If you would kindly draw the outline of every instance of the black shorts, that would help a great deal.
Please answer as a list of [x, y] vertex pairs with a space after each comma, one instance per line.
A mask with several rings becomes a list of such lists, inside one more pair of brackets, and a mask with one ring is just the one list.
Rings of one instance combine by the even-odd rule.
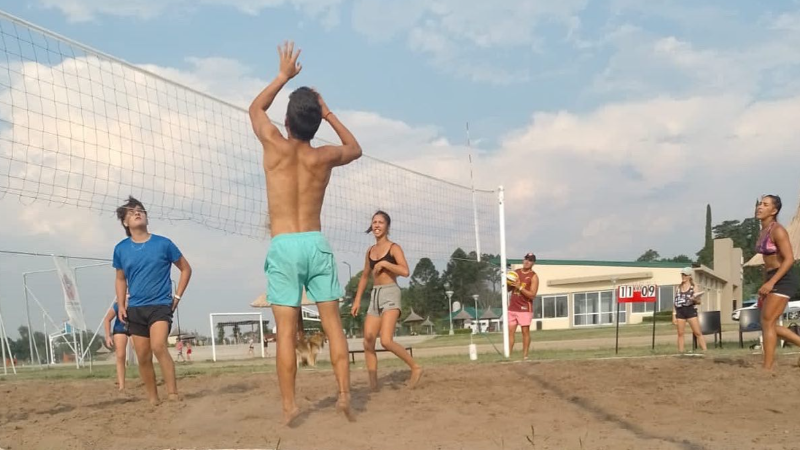
[[129, 335], [145, 337], [150, 338], [150, 328], [154, 323], [162, 321], [168, 322], [168, 335], [171, 330], [173, 313], [171, 305], [156, 305], [152, 306], [127, 307], [127, 319]]
[[[798, 292], [799, 282], [798, 278], [793, 269], [790, 269], [781, 279], [776, 282], [770, 294], [776, 294], [791, 299]], [[766, 281], [772, 278], [777, 271], [777, 268], [766, 272]]]
[[676, 314], [676, 319], [687, 320], [698, 316], [696, 306], [683, 306], [675, 308]]

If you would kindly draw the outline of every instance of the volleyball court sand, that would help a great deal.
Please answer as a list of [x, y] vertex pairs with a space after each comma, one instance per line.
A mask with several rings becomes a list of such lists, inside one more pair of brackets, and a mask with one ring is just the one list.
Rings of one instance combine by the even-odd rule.
[[797, 448], [797, 411], [800, 374], [788, 356], [781, 359], [777, 377], [765, 377], [758, 367], [759, 355], [717, 359], [712, 354], [703, 358], [671, 357], [643, 359], [545, 362], [437, 366], [428, 368], [419, 387], [410, 391], [402, 387], [408, 371], [384, 372], [382, 391], [370, 394], [366, 389], [366, 373], [362, 370], [353, 371], [353, 404], [358, 420], [351, 424], [335, 412], [335, 386], [331, 372], [299, 372], [298, 399], [305, 412], [291, 430], [279, 426], [279, 397], [274, 374], [231, 374], [188, 377], [178, 381], [185, 400], [152, 408], [141, 398], [141, 388], [133, 389], [134, 398], [115, 394], [112, 380], [2, 382], [0, 386], [0, 447], [6, 449], [66, 449], [268, 448], [293, 449], [627, 449], [774, 449]]

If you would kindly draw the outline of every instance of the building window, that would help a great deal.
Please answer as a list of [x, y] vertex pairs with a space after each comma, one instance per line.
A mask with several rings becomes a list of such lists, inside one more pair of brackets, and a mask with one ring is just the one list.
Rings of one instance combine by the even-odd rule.
[[554, 296], [537, 296], [534, 303], [534, 318], [540, 319], [559, 318], [564, 318], [568, 317], [568, 296], [564, 295], [558, 295]]
[[[573, 296], [574, 309], [573, 324], [576, 326], [610, 324], [614, 323], [613, 317], [616, 307], [614, 303], [613, 291], [608, 291], [577, 293]], [[621, 308], [619, 317], [620, 323], [626, 323], [626, 312], [624, 308]]]
[[632, 303], [632, 313], [652, 313], [654, 307], [658, 307], [656, 311], [661, 311], [672, 310], [673, 306], [673, 300], [674, 290], [673, 286], [659, 286], [657, 301], [652, 303]]

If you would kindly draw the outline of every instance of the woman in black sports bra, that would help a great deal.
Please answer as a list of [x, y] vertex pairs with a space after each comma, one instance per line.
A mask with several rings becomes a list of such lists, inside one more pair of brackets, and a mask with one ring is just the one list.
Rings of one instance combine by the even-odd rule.
[[782, 205], [780, 197], [773, 195], [764, 195], [756, 208], [756, 218], [760, 220], [762, 230], [756, 245], [756, 251], [763, 255], [765, 281], [758, 292], [759, 297], [758, 306], [761, 310], [761, 318], [763, 341], [763, 368], [772, 371], [774, 364], [774, 358], [778, 337], [788, 341], [795, 345], [800, 347], [800, 337], [789, 329], [777, 324], [779, 318], [784, 312], [789, 300], [798, 290], [798, 277], [793, 271], [794, 255], [788, 234], [784, 227], [776, 221]]
[[377, 243], [370, 247], [365, 256], [365, 263], [351, 311], [354, 318], [358, 315], [362, 296], [366, 288], [369, 276], [373, 276], [373, 287], [364, 324], [364, 342], [365, 358], [371, 389], [377, 390], [377, 356], [375, 346], [379, 335], [382, 347], [391, 352], [408, 364], [411, 369], [409, 387], [414, 387], [421, 377], [422, 370], [402, 345], [393, 341], [396, 324], [400, 316], [401, 300], [401, 291], [396, 282], [398, 276], [409, 277], [409, 269], [402, 248], [388, 239], [391, 219], [387, 213], [379, 211], [373, 215], [371, 225], [366, 232], [374, 235]]

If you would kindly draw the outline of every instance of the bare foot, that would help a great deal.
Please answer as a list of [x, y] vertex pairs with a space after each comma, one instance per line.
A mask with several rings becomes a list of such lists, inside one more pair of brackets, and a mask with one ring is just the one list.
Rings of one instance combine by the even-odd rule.
[[336, 404], [336, 410], [343, 413], [350, 422], [355, 422], [355, 419], [352, 413], [350, 406], [350, 394], [344, 392], [339, 394], [339, 398]]
[[292, 422], [293, 421], [300, 415], [300, 411], [298, 407], [295, 406], [292, 410], [288, 411], [284, 411], [284, 415], [282, 424], [285, 426], [290, 426]]
[[418, 383], [423, 373], [423, 369], [421, 367], [417, 366], [417, 367], [411, 369], [411, 374], [410, 378], [408, 382], [408, 388], [413, 389]]
[[149, 401], [150, 405], [154, 407], [157, 407], [160, 403], [159, 399], [157, 397], [155, 398], [150, 398]]
[[378, 391], [378, 381], [377, 372], [369, 372], [369, 386], [371, 391], [374, 392]]
[[168, 394], [168, 400], [171, 401], [181, 401], [179, 394], [175, 393], [170, 393], [172, 394]]

